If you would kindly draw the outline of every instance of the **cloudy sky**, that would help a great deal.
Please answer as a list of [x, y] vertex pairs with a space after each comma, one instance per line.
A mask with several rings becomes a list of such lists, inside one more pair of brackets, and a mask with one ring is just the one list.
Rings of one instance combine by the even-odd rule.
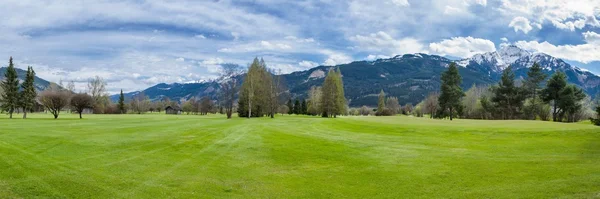
[[0, 54], [6, 61], [12, 55], [20, 69], [32, 65], [40, 77], [53, 81], [75, 81], [78, 89], [84, 89], [86, 80], [96, 75], [107, 79], [110, 92], [139, 90], [162, 82], [194, 82], [215, 78], [221, 63], [233, 63], [246, 65], [256, 56], [263, 57], [271, 67], [286, 72], [304, 70], [319, 65], [333, 65], [359, 60], [383, 58], [401, 54], [422, 52], [456, 58], [468, 57], [478, 53], [492, 51], [510, 43], [532, 51], [544, 52], [566, 60], [572, 64], [600, 74], [600, 0], [350, 0], [147, 0], [96, 0], [61, 0], [49, 1], [27, 0], [1, 0], [0, 8]]

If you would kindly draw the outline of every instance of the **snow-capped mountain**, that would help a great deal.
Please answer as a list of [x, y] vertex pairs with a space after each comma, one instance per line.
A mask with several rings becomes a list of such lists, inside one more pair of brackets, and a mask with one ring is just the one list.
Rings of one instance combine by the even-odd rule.
[[591, 94], [594, 94], [598, 92], [598, 87], [600, 84], [600, 77], [586, 70], [571, 65], [560, 59], [544, 53], [530, 52], [513, 45], [506, 45], [497, 51], [477, 54], [470, 58], [457, 61], [459, 65], [484, 73], [493, 79], [498, 79], [504, 69], [511, 65], [518, 78], [525, 78], [528, 68], [537, 63], [541, 65], [546, 73], [549, 74], [559, 71], [566, 73], [570, 82], [583, 88]]
[[513, 45], [508, 45], [510, 46], [505, 46], [499, 50], [494, 52], [489, 52], [481, 54], [477, 54], [470, 58], [461, 60], [457, 62], [460, 65], [465, 67], [469, 65], [478, 65], [489, 68], [492, 71], [497, 73], [503, 71], [507, 67], [515, 62], [520, 59], [532, 56], [534, 54], [518, 47]]

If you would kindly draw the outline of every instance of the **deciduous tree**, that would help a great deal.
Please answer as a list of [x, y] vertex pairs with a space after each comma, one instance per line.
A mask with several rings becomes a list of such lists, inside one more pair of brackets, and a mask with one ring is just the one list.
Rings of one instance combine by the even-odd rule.
[[71, 96], [70, 103], [71, 107], [79, 114], [80, 119], [82, 119], [82, 114], [86, 109], [90, 109], [94, 107], [94, 102], [93, 98], [89, 95], [85, 93], [78, 93], [80, 94], [75, 94]]
[[69, 101], [70, 93], [67, 91], [57, 91], [47, 90], [42, 92], [38, 98], [38, 101], [54, 116], [54, 120], [58, 118], [60, 113], [65, 107], [69, 105]]
[[220, 87], [221, 85], [221, 91], [220, 95], [221, 101], [225, 109], [225, 114], [226, 112], [227, 119], [231, 119], [233, 111], [235, 101], [239, 91], [240, 86], [240, 82], [238, 82], [238, 77], [242, 72], [241, 67], [236, 64], [222, 64], [221, 67], [222, 68], [220, 80], [221, 82]]

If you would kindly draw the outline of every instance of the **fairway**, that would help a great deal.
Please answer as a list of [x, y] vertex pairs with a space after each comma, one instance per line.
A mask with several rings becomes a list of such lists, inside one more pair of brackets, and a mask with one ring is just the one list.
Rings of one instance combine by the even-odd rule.
[[85, 115], [82, 121], [75, 115], [62, 114], [57, 121], [44, 114], [32, 114], [28, 120], [18, 119], [9, 120], [4, 114], [0, 120], [0, 198], [7, 198], [211, 198], [485, 198], [600, 198], [600, 128], [587, 124], [569, 124], [534, 121], [511, 121], [435, 120], [402, 116], [392, 117], [342, 117], [335, 119], [301, 116], [279, 116], [274, 119], [266, 118], [249, 119], [237, 118], [227, 120], [221, 115], [202, 116], [149, 114], [145, 115]]

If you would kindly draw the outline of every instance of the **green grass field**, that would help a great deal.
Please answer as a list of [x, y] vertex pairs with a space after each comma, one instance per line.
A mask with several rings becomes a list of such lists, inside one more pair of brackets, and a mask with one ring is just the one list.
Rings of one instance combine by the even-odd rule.
[[76, 115], [63, 114], [58, 120], [53, 120], [50, 115], [35, 114], [26, 120], [18, 119], [8, 120], [4, 114], [0, 120], [0, 198], [219, 198], [223, 197], [244, 198], [600, 198], [600, 128], [587, 124], [567, 124], [533, 121], [484, 121], [462, 120], [449, 121], [407, 117], [345, 117], [334, 119], [297, 116], [280, 116], [274, 119], [267, 118], [251, 119], [235, 118], [227, 121], [223, 116], [113, 115], [85, 115], [83, 120], [76, 119]]

